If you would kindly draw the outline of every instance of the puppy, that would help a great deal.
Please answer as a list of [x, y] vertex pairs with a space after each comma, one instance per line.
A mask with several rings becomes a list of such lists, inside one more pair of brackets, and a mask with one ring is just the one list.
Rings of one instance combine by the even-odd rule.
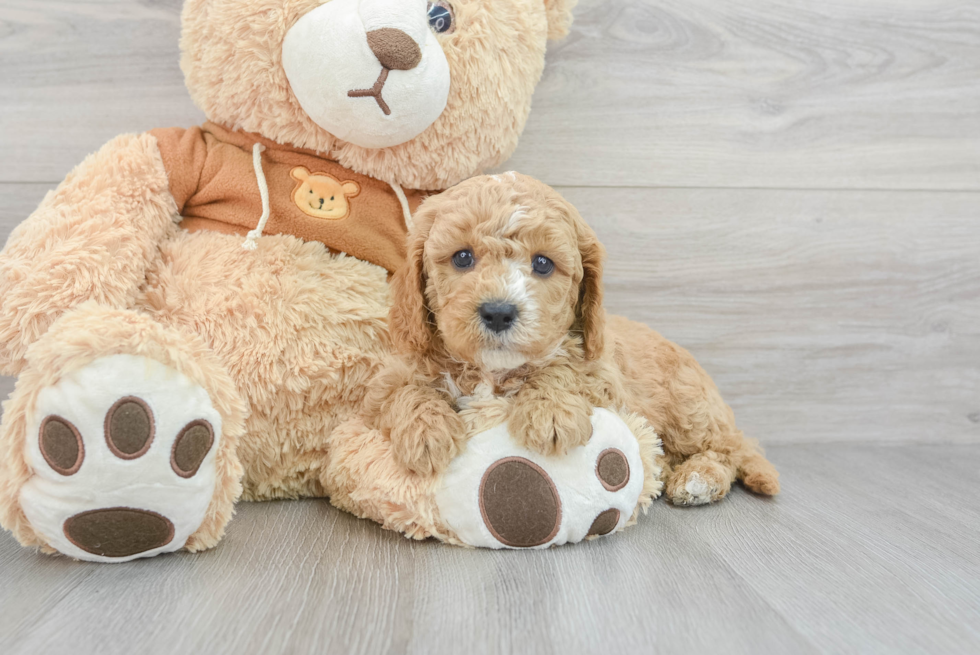
[[508, 427], [512, 436], [527, 448], [545, 455], [563, 454], [591, 439], [591, 407], [624, 407], [645, 417], [662, 438], [667, 460], [666, 494], [676, 504], [702, 504], [723, 498], [736, 478], [754, 492], [769, 495], [779, 493], [778, 474], [754, 443], [744, 438], [712, 380], [688, 352], [643, 325], [604, 313], [602, 281], [603, 249], [596, 236], [572, 205], [551, 188], [526, 176], [510, 174], [474, 178], [426, 201], [414, 220], [409, 240], [407, 264], [393, 277], [389, 332], [404, 358], [388, 367], [373, 387], [371, 402], [379, 427], [390, 436], [395, 455], [407, 468], [428, 476], [442, 471], [459, 451], [464, 428], [454, 408], [468, 397], [491, 394], [513, 398]]

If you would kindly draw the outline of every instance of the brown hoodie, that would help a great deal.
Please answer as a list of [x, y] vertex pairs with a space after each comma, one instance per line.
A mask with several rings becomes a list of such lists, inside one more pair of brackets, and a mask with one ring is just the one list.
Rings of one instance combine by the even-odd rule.
[[[271, 214], [262, 233], [292, 235], [305, 240], [322, 242], [333, 252], [341, 252], [383, 267], [392, 273], [404, 262], [407, 229], [402, 205], [390, 184], [351, 171], [308, 150], [281, 145], [254, 134], [229, 130], [209, 122], [200, 127], [156, 129], [150, 132], [157, 139], [173, 196], [183, 219], [181, 226], [190, 231], [209, 230], [244, 236], [256, 227], [263, 212], [262, 194], [254, 160], [254, 144], [261, 144], [261, 171], [268, 185]], [[423, 192], [405, 190], [409, 206], [413, 213], [427, 194]]]

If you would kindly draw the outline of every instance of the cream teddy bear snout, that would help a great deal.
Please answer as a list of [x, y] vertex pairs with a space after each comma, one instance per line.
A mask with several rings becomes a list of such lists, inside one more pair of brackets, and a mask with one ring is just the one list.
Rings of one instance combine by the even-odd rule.
[[283, 44], [282, 61], [290, 86], [303, 109], [316, 123], [342, 140], [367, 148], [387, 148], [404, 143], [419, 135], [441, 115], [446, 106], [450, 85], [450, 70], [444, 51], [429, 25], [426, 0], [331, 0], [306, 14], [288, 31]]

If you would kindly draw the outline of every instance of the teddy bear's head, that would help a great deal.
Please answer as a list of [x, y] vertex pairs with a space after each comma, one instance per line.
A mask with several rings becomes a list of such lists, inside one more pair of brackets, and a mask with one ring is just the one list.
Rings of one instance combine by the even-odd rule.
[[357, 172], [412, 188], [440, 190], [502, 161], [514, 150], [530, 109], [531, 97], [543, 69], [547, 39], [566, 34], [575, 0], [220, 0], [186, 0], [183, 14], [182, 65], [192, 97], [212, 121], [265, 136], [278, 142], [325, 153]]

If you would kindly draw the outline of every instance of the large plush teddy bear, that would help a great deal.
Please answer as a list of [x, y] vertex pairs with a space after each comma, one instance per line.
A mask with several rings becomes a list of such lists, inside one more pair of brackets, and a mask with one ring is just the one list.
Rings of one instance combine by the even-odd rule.
[[[533, 478], [511, 488], [528, 492], [498, 501], [502, 528], [491, 535], [481, 521], [469, 470], [492, 462], [470, 461], [510, 447], [497, 400], [476, 398], [464, 414], [475, 437], [466, 464], [438, 478], [415, 475], [399, 467], [384, 436], [358, 418], [365, 390], [391, 350], [387, 331], [388, 277], [403, 262], [407, 227], [422, 198], [503, 161], [514, 150], [543, 67], [547, 40], [568, 31], [572, 0], [187, 0], [183, 12], [182, 66], [193, 98], [210, 120], [202, 126], [119, 136], [83, 162], [10, 237], [0, 257], [0, 370], [19, 379], [5, 407], [0, 442], [0, 521], [22, 544], [91, 561], [123, 561], [181, 549], [204, 550], [219, 542], [237, 499], [329, 497], [336, 505], [412, 536], [489, 546], [547, 546], [621, 528], [659, 488], [656, 435], [640, 419], [597, 409], [592, 443], [551, 473], [558, 486], [536, 492], [565, 494], [566, 514], [556, 517], [555, 498], [543, 498], [555, 527], [544, 540], [522, 541]], [[596, 455], [612, 448], [621, 454], [612, 474], [624, 478], [613, 494], [596, 475]], [[613, 505], [621, 519], [595, 527], [593, 518]]]

